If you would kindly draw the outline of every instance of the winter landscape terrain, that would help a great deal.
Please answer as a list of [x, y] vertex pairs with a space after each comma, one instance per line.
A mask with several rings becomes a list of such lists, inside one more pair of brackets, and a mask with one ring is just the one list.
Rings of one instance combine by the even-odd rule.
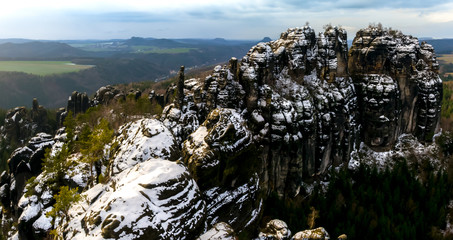
[[[5, 112], [0, 129], [0, 147], [3, 172], [0, 177], [1, 237], [7, 239], [334, 239], [449, 239], [453, 237], [453, 160], [453, 134], [449, 132], [444, 109], [449, 86], [442, 83], [439, 64], [433, 46], [414, 37], [379, 25], [371, 25], [358, 31], [349, 47], [345, 28], [327, 25], [319, 34], [309, 25], [286, 30], [275, 40], [265, 39], [251, 47], [243, 56], [232, 56], [227, 63], [189, 74], [183, 65], [173, 78], [164, 81], [102, 86], [92, 96], [76, 90], [70, 94], [65, 108], [52, 112], [32, 100], [32, 108], [16, 107]], [[96, 54], [99, 47], [134, 55], [140, 52], [173, 51], [183, 54], [193, 51], [193, 40], [180, 40], [176, 47], [160, 48], [144, 45], [156, 39], [132, 38], [137, 44], [68, 42]], [[225, 46], [226, 42], [219, 39], [201, 43]]]

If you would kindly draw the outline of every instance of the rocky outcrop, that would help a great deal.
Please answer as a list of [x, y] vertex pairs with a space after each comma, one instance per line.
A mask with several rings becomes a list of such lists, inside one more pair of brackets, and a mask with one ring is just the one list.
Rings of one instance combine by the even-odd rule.
[[161, 106], [163, 108], [168, 103], [165, 101], [165, 97], [164, 94], [158, 94], [153, 90], [149, 93], [148, 98], [150, 101], [151, 102], [155, 102]]
[[150, 159], [122, 172], [114, 177], [109, 185], [98, 184], [85, 193], [87, 200], [71, 210], [70, 221], [66, 230], [66, 239], [98, 239], [102, 238], [127, 239], [194, 239], [202, 226], [205, 207], [205, 203], [201, 197], [198, 187], [184, 166], [171, 161], [156, 159]]
[[96, 105], [101, 104], [99, 105], [104, 105], [109, 103], [114, 100], [125, 100], [126, 96], [124, 92], [109, 85], [107, 86], [101, 87], [101, 88], [97, 90], [93, 98], [93, 104]]
[[38, 132], [43, 132], [51, 134], [53, 131], [52, 127], [49, 124], [47, 117], [47, 110], [43, 106], [39, 105], [38, 100], [35, 98], [32, 103], [32, 109], [28, 109], [24, 107], [17, 107], [8, 111], [5, 118], [5, 122], [3, 126], [0, 126], [0, 140], [10, 145], [18, 147], [19, 146], [23, 146], [31, 137], [35, 136]]
[[424, 42], [420, 44], [415, 37], [405, 35], [395, 31], [371, 26], [357, 32], [349, 53], [349, 72], [353, 76], [359, 99], [362, 125], [362, 140], [374, 150], [388, 150], [392, 148], [397, 138], [404, 133], [411, 133], [415, 135], [422, 141], [431, 141], [439, 121], [442, 93], [442, 82], [438, 74], [439, 67], [432, 46]]
[[[225, 193], [246, 183], [245, 177], [252, 179], [255, 173], [258, 177], [259, 189], [266, 193], [274, 192], [283, 197], [294, 197], [304, 190], [301, 184], [323, 176], [329, 167], [348, 163], [352, 153], [362, 141], [376, 150], [384, 150], [394, 146], [395, 138], [405, 132], [410, 132], [425, 140], [433, 134], [439, 117], [441, 86], [436, 70], [437, 64], [431, 48], [425, 44], [420, 45], [412, 37], [401, 35], [378, 37], [372, 30], [366, 29], [359, 32], [349, 54], [347, 48], [346, 33], [342, 28], [328, 27], [318, 35], [308, 26], [289, 30], [281, 35], [280, 39], [254, 46], [240, 62], [233, 58], [228, 65], [215, 67], [211, 75], [203, 79], [188, 79], [178, 85], [178, 93], [184, 92], [184, 96], [178, 95], [177, 103], [166, 107], [161, 118], [166, 126], [171, 129], [178, 142], [183, 140], [183, 159], [202, 190], [206, 193], [211, 189]], [[257, 211], [259, 203], [249, 205]], [[251, 202], [252, 194], [244, 198]], [[248, 169], [240, 173], [238, 169]], [[244, 218], [242, 226], [248, 222]], [[237, 230], [235, 223], [231, 225]], [[367, 40], [368, 32], [371, 37]]]
[[[58, 187], [55, 183], [54, 175], [47, 172], [40, 172], [40, 173], [33, 182], [25, 184], [26, 180], [24, 181], [22, 190], [18, 191], [17, 197], [19, 198], [18, 203], [11, 207], [12, 212], [18, 223], [18, 233], [19, 239], [43, 239], [47, 236], [49, 231], [54, 227], [52, 224], [52, 218], [45, 215], [50, 211], [55, 203], [54, 195], [58, 194]], [[88, 164], [78, 162], [78, 155], [71, 155], [66, 161], [69, 167], [65, 172], [63, 181], [72, 188], [84, 189], [87, 185], [88, 179], [90, 175]], [[66, 138], [65, 134], [60, 131], [51, 141], [47, 143], [46, 148], [50, 148], [50, 154], [53, 155], [62, 150], [62, 146]], [[40, 158], [41, 162], [44, 157], [44, 153]], [[14, 193], [12, 188], [10, 193]], [[12, 207], [17, 205], [17, 208]]]
[[179, 149], [172, 134], [159, 120], [151, 119], [143, 119], [128, 123], [121, 127], [118, 132], [122, 134], [116, 138], [114, 144], [118, 147], [113, 150], [114, 158], [111, 162], [110, 167], [111, 167], [110, 172], [112, 176], [139, 163], [147, 160], [151, 158], [160, 158], [175, 161], [179, 158], [180, 154]]
[[326, 230], [322, 227], [319, 227], [319, 228], [308, 230], [302, 231], [295, 234], [291, 239], [294, 240], [328, 240], [330, 239], [329, 235]]
[[39, 133], [29, 141], [27, 145], [15, 150], [8, 161], [9, 173], [5, 172], [2, 175], [0, 185], [0, 191], [1, 201], [4, 207], [12, 211], [13, 215], [18, 215], [18, 204], [19, 200], [22, 196], [27, 180], [33, 176], [37, 176], [41, 171], [42, 160], [44, 156], [46, 149], [50, 148], [54, 143], [53, 137], [51, 135], [44, 133]]
[[[193, 174], [194, 177], [199, 183], [200, 188], [204, 190], [210, 188], [218, 186], [233, 186], [244, 181], [236, 181], [243, 177], [248, 180], [250, 173], [239, 172], [245, 168], [249, 170], [253, 162], [253, 158], [250, 158], [253, 153], [249, 153], [252, 141], [252, 134], [248, 129], [246, 123], [239, 113], [232, 109], [216, 109], [210, 113], [206, 120], [196, 131], [192, 133], [184, 143], [183, 148], [183, 157], [184, 161]], [[248, 159], [248, 161], [241, 161], [241, 159]]]
[[247, 110], [263, 122], [255, 128], [258, 133], [265, 133], [261, 140], [265, 143], [262, 158], [262, 174], [269, 189], [275, 190], [282, 196], [287, 194], [291, 196], [297, 195], [301, 181], [324, 173], [328, 167], [334, 163], [338, 164], [344, 161], [352, 150], [357, 130], [356, 116], [356, 100], [354, 88], [351, 80], [348, 76], [346, 63], [347, 55], [346, 31], [336, 28], [330, 28], [316, 37], [314, 30], [309, 27], [290, 29], [281, 35], [281, 39], [265, 44], [259, 44], [251, 49], [242, 62], [240, 69], [241, 82], [245, 86]]
[[69, 112], [70, 111], [75, 115], [79, 114], [80, 113], [84, 113], [90, 106], [90, 101], [86, 93], [80, 93], [76, 91], [74, 91], [70, 97], [69, 97], [66, 110]]
[[237, 238], [235, 234], [234, 229], [228, 224], [224, 222], [220, 222], [220, 223], [215, 224], [212, 228], [205, 233], [196, 239], [198, 240], [236, 240]]
[[[292, 235], [290, 230], [285, 222], [281, 220], [277, 219], [273, 219], [266, 224], [265, 228], [261, 229], [257, 240], [290, 240], [288, 239], [295, 240], [326, 240], [330, 239], [328, 232], [322, 227], [319, 227], [315, 229], [311, 229], [298, 232]], [[339, 236], [338, 239], [347, 239], [346, 235], [342, 234], [344, 235]]]
[[[298, 194], [302, 180], [324, 173], [328, 167], [334, 163], [338, 164], [345, 161], [352, 150], [353, 142], [356, 138], [357, 128], [356, 117], [356, 98], [353, 84], [347, 73], [347, 48], [345, 31], [337, 28], [331, 28], [317, 37], [310, 27], [290, 29], [278, 40], [267, 43], [260, 43], [251, 49], [239, 64], [235, 58], [231, 59], [228, 66], [217, 66], [211, 75], [202, 80], [190, 79], [185, 81], [184, 88], [185, 93], [182, 107], [170, 106], [165, 109], [163, 115], [164, 122], [168, 128], [173, 129], [177, 138], [182, 140], [195, 131], [200, 132], [207, 126], [199, 125], [216, 109], [233, 109], [240, 119], [248, 119], [244, 127], [249, 133], [256, 149], [252, 159], [256, 159], [262, 187], [270, 191], [276, 191], [282, 196], [287, 195], [291, 197]], [[195, 177], [201, 173], [188, 165]], [[206, 155], [199, 155], [198, 159], [204, 159]], [[229, 128], [233, 133], [235, 128]], [[199, 150], [206, 153], [210, 151]], [[188, 141], [193, 141], [189, 136]], [[204, 165], [200, 160], [199, 165]]]
[[267, 223], [265, 228], [259, 233], [259, 240], [289, 240], [291, 235], [291, 231], [289, 229], [287, 225], [284, 221], [277, 219], [273, 219]]

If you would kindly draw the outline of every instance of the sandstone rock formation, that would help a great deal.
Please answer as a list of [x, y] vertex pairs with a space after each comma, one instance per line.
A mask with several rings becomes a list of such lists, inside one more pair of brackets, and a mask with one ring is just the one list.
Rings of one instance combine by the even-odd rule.
[[[416, 91], [405, 90], [408, 94], [404, 98], [399, 95], [405, 89], [412, 89], [410, 81], [398, 80], [390, 72], [384, 75], [371, 67], [380, 57], [371, 54], [375, 47], [370, 48], [370, 62], [355, 56], [366, 51], [356, 49], [360, 42], [357, 37], [348, 56], [346, 34], [343, 29], [329, 27], [317, 36], [310, 27], [288, 29], [278, 40], [254, 46], [240, 62], [232, 58], [227, 66], [216, 66], [211, 75], [204, 79], [187, 79], [184, 83], [184, 99], [176, 104], [167, 106], [162, 116], [165, 125], [172, 130], [178, 141], [184, 141], [182, 152], [184, 160], [202, 190], [211, 189], [225, 193], [247, 182], [245, 177], [252, 179], [255, 172], [259, 179], [259, 189], [265, 192], [277, 192], [280, 196], [293, 197], [301, 191], [302, 182], [324, 175], [329, 167], [348, 162], [353, 151], [363, 141], [375, 150], [384, 150], [394, 146], [395, 138], [404, 132], [410, 132], [425, 140], [434, 133], [439, 116], [441, 85], [435, 69], [437, 65], [431, 48], [425, 44], [419, 45], [413, 38], [401, 35], [394, 47], [392, 41], [384, 41], [379, 47], [389, 61], [380, 65], [407, 69], [418, 86]], [[410, 102], [414, 112], [419, 112], [421, 117], [411, 119], [412, 126], [420, 126], [421, 132], [414, 127], [408, 128], [403, 102]], [[250, 204], [250, 209], [258, 209], [259, 204]], [[248, 169], [239, 175], [237, 169]], [[230, 173], [244, 178], [228, 177]], [[414, 56], [415, 60], [406, 62]], [[361, 32], [374, 31], [365, 29]], [[360, 68], [354, 66], [355, 61]], [[244, 218], [243, 225], [248, 222]]]
[[[18, 235], [19, 239], [43, 239], [48, 235], [48, 231], [53, 228], [51, 221], [52, 217], [47, 217], [46, 213], [52, 209], [55, 202], [54, 195], [58, 193], [53, 183], [53, 175], [40, 172], [36, 177], [35, 181], [35, 186], [24, 189], [26, 180], [20, 185], [22, 189], [18, 195], [19, 200], [17, 202], [11, 201], [12, 206], [7, 210], [11, 210], [18, 223]], [[66, 159], [70, 166], [65, 173], [64, 180], [67, 184], [73, 188], [77, 187], [80, 189], [86, 188], [89, 176], [89, 168], [87, 164], [77, 162], [77, 156], [74, 155]], [[51, 155], [62, 150], [62, 146], [67, 136], [61, 133], [52, 138], [44, 144], [40, 144], [42, 148], [50, 148]], [[20, 175], [15, 175], [11, 174], [11, 178], [17, 179]], [[13, 195], [15, 190], [10, 188], [11, 195]], [[42, 161], [44, 154], [38, 159]], [[44, 150], [39, 151], [44, 152]]]
[[0, 196], [3, 206], [12, 210], [12, 214], [18, 217], [20, 214], [18, 207], [19, 200], [22, 196], [27, 180], [33, 176], [37, 176], [41, 171], [42, 160], [46, 149], [50, 148], [54, 143], [53, 137], [51, 135], [44, 133], [39, 133], [30, 140], [26, 146], [16, 149], [12, 154], [8, 161], [9, 173], [3, 171], [0, 183]]
[[432, 46], [424, 42], [420, 43], [415, 37], [404, 35], [399, 32], [372, 26], [357, 32], [349, 53], [349, 72], [353, 76], [359, 99], [362, 125], [362, 140], [375, 150], [387, 150], [393, 147], [397, 137], [404, 133], [411, 133], [415, 135], [422, 141], [430, 141], [438, 125], [441, 107], [442, 91], [442, 82], [438, 74], [439, 67]]
[[38, 100], [34, 97], [32, 104], [32, 109], [28, 109], [24, 107], [17, 107], [8, 111], [5, 118], [5, 124], [2, 126], [0, 126], [0, 140], [11, 145], [19, 146], [23, 146], [29, 139], [35, 135], [40, 132], [45, 132], [51, 134], [52, 130], [48, 122], [46, 108], [45, 110], [43, 106], [39, 105]]
[[[356, 119], [356, 98], [353, 84], [347, 73], [347, 47], [345, 30], [332, 27], [318, 37], [310, 27], [290, 29], [278, 40], [267, 43], [261, 43], [251, 49], [239, 64], [236, 59], [231, 59], [228, 66], [217, 66], [211, 75], [204, 80], [189, 79], [185, 81], [185, 96], [182, 107], [170, 106], [163, 113], [164, 123], [182, 140], [197, 129], [208, 116], [211, 111], [221, 111], [225, 108], [233, 109], [241, 119], [250, 119], [243, 127], [253, 138], [256, 166], [261, 179], [260, 186], [271, 191], [276, 191], [281, 195], [295, 196], [299, 191], [302, 180], [324, 173], [328, 167], [334, 163], [338, 164], [345, 161], [351, 152], [358, 130]], [[202, 174], [189, 166], [195, 176]], [[197, 157], [203, 159], [205, 155]], [[220, 162], [225, 161], [217, 157]]]
[[[330, 239], [328, 232], [322, 227], [318, 227], [318, 228], [301, 231], [296, 233], [292, 235], [290, 230], [285, 222], [281, 220], [277, 219], [273, 219], [266, 224], [266, 227], [262, 229], [258, 236], [257, 240], [290, 240], [288, 239], [295, 240], [326, 240]], [[345, 239], [346, 235], [342, 234], [338, 239]]]
[[205, 206], [196, 184], [184, 166], [170, 161], [157, 159], [150, 159], [122, 172], [115, 176], [113, 180], [114, 184], [108, 185], [99, 184], [89, 190], [85, 194], [89, 200], [71, 211], [71, 219], [66, 230], [68, 239], [99, 239], [103, 238], [126, 239], [194, 239], [202, 226]]
[[154, 119], [143, 119], [133, 122], [127, 123], [118, 130], [121, 134], [115, 140], [115, 144], [118, 146], [117, 149], [113, 149], [114, 153], [114, 159], [112, 159], [110, 166], [111, 167], [110, 172], [112, 176], [139, 163], [147, 160], [151, 158], [160, 158], [175, 161], [179, 158], [180, 152], [172, 133], [159, 121]]
[[[437, 73], [438, 66], [432, 47], [411, 37], [373, 26], [359, 31], [348, 54], [346, 30], [328, 26], [323, 33], [318, 34], [309, 26], [288, 29], [278, 40], [256, 44], [241, 61], [233, 57], [226, 66], [216, 66], [211, 75], [203, 79], [184, 79], [183, 66], [180, 71], [178, 84], [170, 87], [165, 95], [150, 95], [150, 99], [166, 106], [159, 119], [141, 119], [121, 126], [107, 157], [108, 166], [101, 170], [108, 178], [107, 183], [100, 183], [84, 192], [85, 200], [70, 209], [71, 219], [64, 227], [64, 235], [69, 239], [129, 238], [188, 239], [212, 239], [217, 237], [234, 238], [233, 230], [238, 233], [250, 227], [256, 228], [266, 198], [274, 193], [283, 198], [292, 198], [309, 192], [304, 184], [325, 178], [330, 167], [351, 165], [358, 149], [368, 148], [372, 151], [385, 151], [392, 148], [402, 133], [414, 134], [420, 141], [428, 141], [435, 132], [439, 117], [442, 86]], [[2, 174], [0, 189], [1, 203], [11, 203], [19, 220], [19, 235], [24, 239], [43, 236], [51, 226], [45, 214], [51, 206], [52, 192], [45, 186], [38, 185], [33, 195], [25, 197], [22, 193], [26, 178], [38, 174], [40, 158], [32, 159], [38, 147], [16, 150], [10, 161], [10, 175]], [[290, 239], [291, 233], [283, 221], [273, 220], [261, 231], [260, 239]], [[92, 102], [95, 106], [126, 98], [126, 94], [110, 86], [99, 89]], [[80, 164], [69, 171], [65, 180], [72, 186], [86, 187], [86, 179], [90, 170], [87, 165]], [[8, 120], [1, 132], [12, 128], [10, 136], [20, 136], [17, 126], [25, 116], [24, 109], [18, 108], [8, 114]], [[85, 95], [76, 92], [71, 96], [67, 109], [77, 113], [84, 111], [91, 103]], [[296, 233], [292, 239], [329, 239], [327, 232], [321, 228]], [[46, 137], [53, 149], [61, 147], [62, 141]], [[69, 160], [75, 161], [82, 156], [74, 153]], [[136, 98], [142, 93], [135, 91], [129, 94]], [[46, 178], [40, 173], [38, 180]], [[36, 101], [34, 109], [40, 109]]]
[[114, 100], [125, 100], [126, 96], [124, 92], [112, 86], [109, 85], [107, 86], [102, 87], [98, 90], [97, 90], [93, 98], [93, 105], [102, 105], [107, 104]]
[[67, 106], [66, 110], [68, 111], [72, 111], [72, 112], [75, 116], [76, 114], [85, 112], [90, 106], [90, 102], [88, 97], [86, 93], [81, 93], [74, 91], [70, 97], [69, 97]]

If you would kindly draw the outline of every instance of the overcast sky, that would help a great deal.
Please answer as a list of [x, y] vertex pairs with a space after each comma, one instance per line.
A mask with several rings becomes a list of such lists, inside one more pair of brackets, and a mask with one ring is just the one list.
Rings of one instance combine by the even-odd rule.
[[348, 32], [348, 38], [352, 39], [358, 29], [368, 26], [368, 24], [381, 22], [385, 26], [400, 30], [404, 33], [420, 37], [453, 38], [453, 1], [431, 0], [257, 0], [149, 0], [76, 0], [71, 1], [53, 0], [9, 0], [2, 2], [0, 10], [0, 38], [63, 39], [99, 39], [128, 38], [132, 36], [164, 38], [213, 38], [220, 37], [228, 39], [259, 39], [268, 36], [274, 39], [289, 27], [303, 26], [307, 21], [319, 33], [327, 23], [344, 27]]

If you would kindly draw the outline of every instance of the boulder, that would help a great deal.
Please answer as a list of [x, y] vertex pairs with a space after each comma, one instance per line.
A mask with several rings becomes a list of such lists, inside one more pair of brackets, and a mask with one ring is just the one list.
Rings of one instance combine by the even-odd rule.
[[289, 229], [287, 225], [284, 221], [277, 219], [273, 219], [267, 223], [265, 228], [260, 231], [259, 236], [259, 240], [289, 240], [291, 235], [291, 231]]
[[224, 222], [220, 222], [220, 223], [215, 224], [212, 228], [205, 233], [198, 237], [197, 240], [236, 240], [237, 238], [235, 234], [234, 229], [228, 224]]
[[298, 232], [290, 239], [293, 240], [326, 240], [330, 239], [329, 235], [326, 230], [322, 227], [319, 227], [319, 228]]

